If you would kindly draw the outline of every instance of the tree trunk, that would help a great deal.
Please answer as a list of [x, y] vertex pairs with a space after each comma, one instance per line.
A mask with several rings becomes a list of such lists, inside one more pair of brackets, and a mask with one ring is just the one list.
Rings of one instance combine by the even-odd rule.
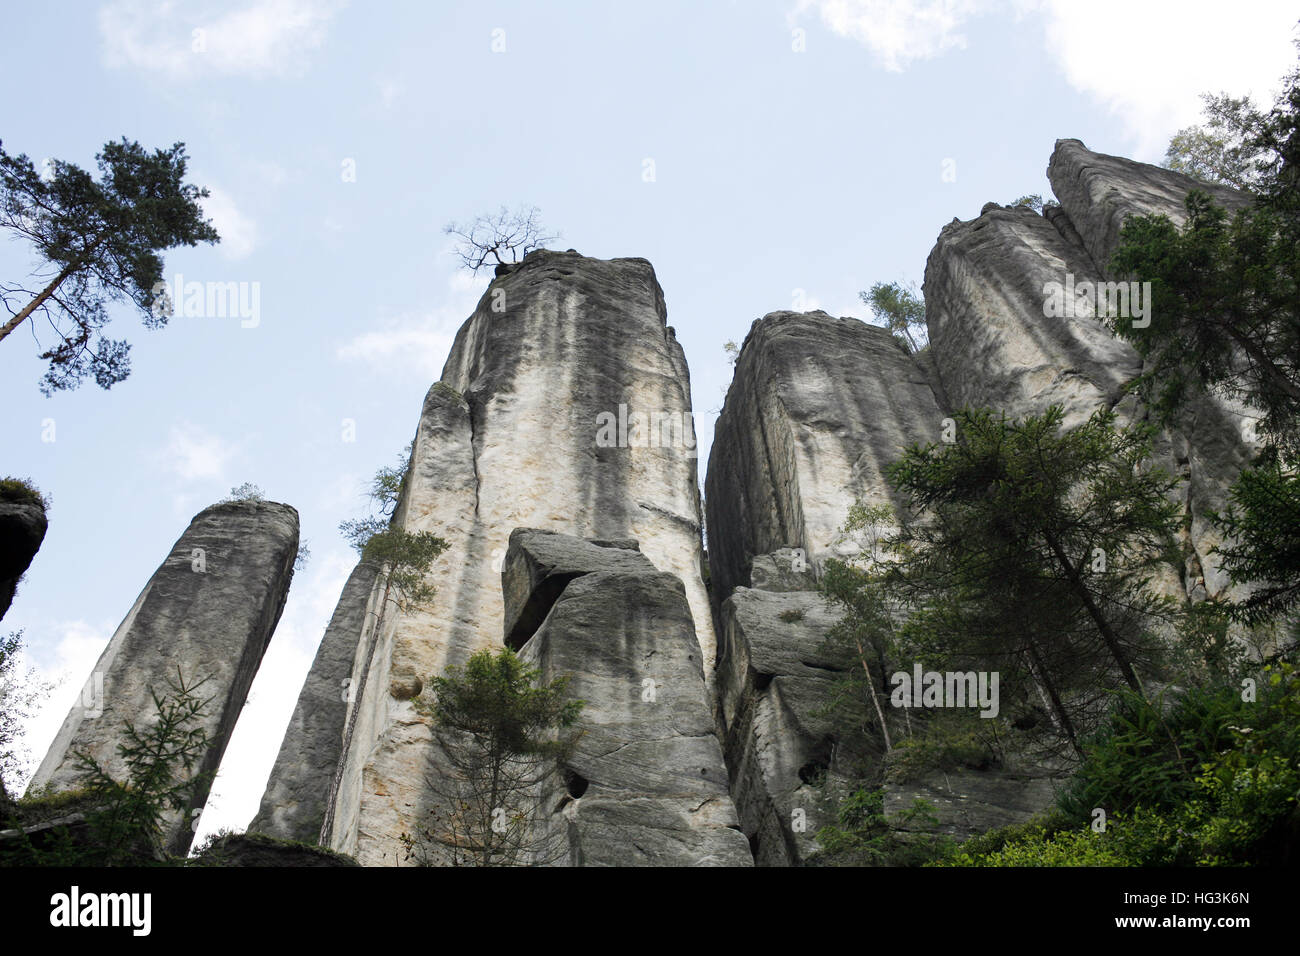
[[1267, 381], [1293, 401], [1300, 402], [1300, 389], [1283, 374], [1258, 345], [1239, 333], [1229, 322], [1219, 323], [1231, 338], [1238, 344], [1257, 365]]
[[38, 294], [36, 298], [0, 328], [0, 342], [13, 331], [50, 297], [65, 280], [82, 265], [83, 259], [79, 258], [70, 263]]
[[886, 720], [875, 689], [873, 679], [866, 661], [865, 654], [861, 641], [855, 635], [855, 641], [858, 650], [860, 663], [863, 668], [872, 702], [880, 721], [887, 754], [892, 750], [892, 744]]
[[1057, 540], [1050, 532], [1045, 532], [1046, 540], [1066, 574], [1072, 588], [1084, 605], [1097, 627], [1106, 645], [1119, 667], [1122, 675], [1133, 691], [1145, 699], [1141, 684], [1132, 665], [1124, 651], [1121, 641], [1097, 605], [1079, 573], [1073, 565]]
[[1051, 706], [1057, 726], [1065, 735], [1078, 756], [1082, 759], [1084, 754], [1078, 740], [1077, 735], [1055, 688], [1047, 674], [1046, 669], [1036, 646], [1031, 642], [1028, 649], [1031, 669], [1038, 689], [1050, 698]]

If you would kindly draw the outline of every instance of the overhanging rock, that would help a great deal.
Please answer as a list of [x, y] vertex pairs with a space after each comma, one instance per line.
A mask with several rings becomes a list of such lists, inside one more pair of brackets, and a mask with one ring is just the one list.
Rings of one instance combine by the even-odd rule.
[[[540, 667], [544, 683], [567, 674], [571, 696], [586, 702], [576, 725], [577, 744], [561, 775], [565, 786], [554, 805], [550, 826], [564, 830], [572, 866], [749, 866], [753, 861], [745, 837], [741, 834], [704, 681], [701, 655], [685, 590], [676, 576], [640, 566], [631, 550], [609, 558], [620, 569], [580, 572], [587, 556], [581, 541], [552, 539], [552, 554], [573, 554], [577, 566], [553, 565], [554, 574], [572, 573], [549, 609], [540, 601], [544, 622], [520, 653]], [[531, 535], [512, 535], [512, 552], [524, 550]], [[538, 590], [546, 588], [545, 577], [538, 579]]]

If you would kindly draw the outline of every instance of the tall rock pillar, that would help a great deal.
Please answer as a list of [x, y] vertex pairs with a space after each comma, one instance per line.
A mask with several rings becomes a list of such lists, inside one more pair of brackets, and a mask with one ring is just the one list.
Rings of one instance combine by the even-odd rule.
[[[32, 780], [30, 788], [77, 789], [80, 785], [76, 754], [87, 753], [119, 781], [126, 781], [126, 769], [117, 751], [125, 722], [146, 726], [156, 712], [153, 695], [164, 696], [179, 678], [191, 685], [205, 679], [198, 696], [208, 700], [200, 725], [210, 741], [195, 771], [199, 774], [215, 774], [286, 600], [298, 548], [299, 526], [297, 511], [288, 505], [264, 501], [238, 501], [213, 505], [197, 515], [145, 587], [115, 633]], [[185, 853], [192, 839], [192, 812], [206, 803], [211, 777], [198, 785], [187, 816], [176, 816], [167, 823], [166, 846], [172, 853]]]
[[[410, 470], [393, 522], [409, 532], [429, 531], [449, 541], [449, 550], [436, 560], [428, 580], [438, 591], [429, 605], [404, 611], [389, 607], [377, 629], [378, 613], [363, 614], [356, 627], [350, 684], [357, 696], [349, 705], [337, 791], [326, 811], [322, 842], [371, 866], [402, 863], [401, 839], [427, 811], [427, 778], [438, 766], [432, 734], [413, 703], [428, 678], [482, 650], [504, 645], [502, 566], [513, 529], [526, 526], [591, 539], [635, 539], [655, 567], [681, 580], [704, 670], [711, 674], [716, 648], [703, 576], [695, 445], [686, 359], [667, 322], [664, 298], [650, 263], [640, 258], [601, 260], [539, 249], [498, 274], [456, 337], [441, 378], [427, 394], [415, 438]], [[289, 775], [302, 787], [331, 785], [321, 770], [291, 755], [275, 766], [268, 795]], [[338, 747], [333, 728], [319, 747]], [[368, 599], [375, 613], [382, 580]]]

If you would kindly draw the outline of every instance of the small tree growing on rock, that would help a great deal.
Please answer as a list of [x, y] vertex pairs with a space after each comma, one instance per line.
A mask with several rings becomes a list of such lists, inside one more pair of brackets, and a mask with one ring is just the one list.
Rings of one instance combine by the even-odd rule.
[[926, 325], [924, 299], [914, 286], [897, 283], [876, 282], [869, 291], [858, 293], [863, 302], [870, 306], [877, 324], [886, 328], [913, 354], [917, 352], [928, 343], [928, 335]]
[[540, 797], [544, 784], [571, 750], [576, 738], [570, 731], [585, 702], [567, 698], [568, 677], [559, 677], [545, 685], [538, 685], [539, 670], [521, 661], [509, 647], [494, 653], [485, 649], [473, 655], [463, 669], [453, 666], [430, 680], [433, 702], [417, 701], [417, 710], [433, 719], [435, 735], [447, 765], [427, 781], [437, 799], [426, 824], [401, 837], [409, 859], [421, 865], [490, 866], [546, 865], [563, 855], [564, 843], [546, 832]]
[[503, 265], [516, 263], [530, 252], [561, 236], [546, 232], [540, 221], [540, 210], [536, 207], [520, 207], [512, 213], [504, 204], [495, 214], [484, 214], [465, 224], [453, 222], [444, 226], [444, 232], [459, 239], [454, 250], [461, 260], [464, 267], [475, 273], [486, 265]]

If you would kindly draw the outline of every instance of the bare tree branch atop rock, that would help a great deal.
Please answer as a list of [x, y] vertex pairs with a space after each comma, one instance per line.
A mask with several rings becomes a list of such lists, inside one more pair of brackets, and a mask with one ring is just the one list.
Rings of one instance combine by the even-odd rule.
[[536, 207], [520, 207], [512, 213], [504, 204], [497, 213], [480, 215], [468, 224], [450, 223], [444, 228], [444, 232], [459, 239], [455, 251], [464, 266], [474, 273], [488, 264], [503, 265], [516, 263], [531, 251], [561, 236], [546, 232], [540, 221], [540, 210]]

